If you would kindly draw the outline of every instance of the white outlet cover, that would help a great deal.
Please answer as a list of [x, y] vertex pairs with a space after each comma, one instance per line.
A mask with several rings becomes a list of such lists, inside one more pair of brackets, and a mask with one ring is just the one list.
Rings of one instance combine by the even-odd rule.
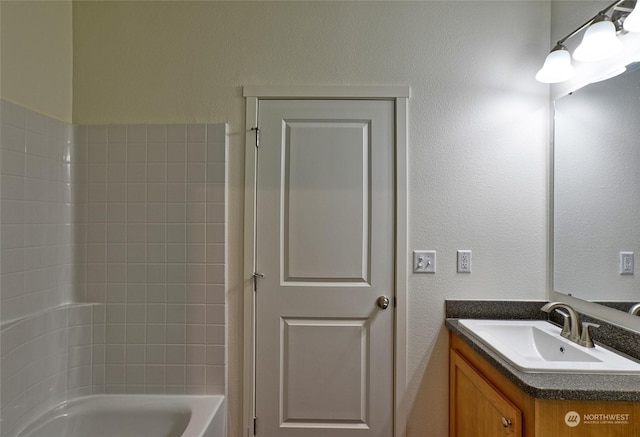
[[472, 263], [472, 250], [457, 250], [457, 273], [471, 273]]
[[634, 275], [634, 252], [619, 252], [619, 275]]

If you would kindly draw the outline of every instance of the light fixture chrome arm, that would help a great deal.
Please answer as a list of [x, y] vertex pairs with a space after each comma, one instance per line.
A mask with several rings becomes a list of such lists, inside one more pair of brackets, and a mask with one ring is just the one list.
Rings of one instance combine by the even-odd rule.
[[[623, 46], [617, 35], [633, 8], [626, 7], [631, 0], [616, 0], [557, 42], [548, 54], [542, 67], [536, 74], [536, 79], [543, 83], [554, 83], [563, 82], [572, 78], [575, 73], [571, 60], [571, 56], [564, 43], [577, 34], [586, 29], [582, 42], [573, 53], [573, 58], [578, 61], [589, 62], [599, 61], [610, 57], [622, 50]], [[629, 26], [624, 25], [626, 31], [640, 31], [640, 19], [633, 19], [638, 22]], [[637, 15], [640, 16], [640, 10]]]
[[603, 15], [613, 8], [624, 2], [626, 0], [616, 0], [608, 6], [600, 11], [590, 19], [570, 33], [563, 38], [557, 41], [556, 45], [562, 45], [568, 40], [593, 23], [598, 17]]

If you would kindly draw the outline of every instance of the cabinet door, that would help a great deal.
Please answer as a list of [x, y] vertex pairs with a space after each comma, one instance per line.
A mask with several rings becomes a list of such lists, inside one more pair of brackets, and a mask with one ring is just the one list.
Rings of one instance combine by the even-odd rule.
[[451, 349], [450, 356], [450, 437], [522, 437], [522, 412], [514, 405], [456, 352]]

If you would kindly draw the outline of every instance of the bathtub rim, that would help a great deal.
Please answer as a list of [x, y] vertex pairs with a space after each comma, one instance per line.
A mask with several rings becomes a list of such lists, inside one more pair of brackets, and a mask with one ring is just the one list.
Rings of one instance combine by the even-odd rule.
[[[215, 422], [218, 415], [222, 415], [222, 423], [226, 422], [225, 411], [225, 395], [200, 395], [178, 394], [94, 394], [74, 398], [60, 403], [39, 416], [35, 420], [28, 424], [17, 433], [15, 437], [25, 437], [50, 421], [61, 415], [74, 410], [86, 410], [91, 408], [86, 404], [105, 402], [120, 406], [129, 402], [139, 402], [145, 400], [149, 402], [161, 402], [165, 405], [170, 405], [173, 401], [176, 407], [188, 408], [192, 414], [181, 437], [205, 437], [210, 435], [209, 426]], [[128, 410], [135, 413], [135, 409]]]

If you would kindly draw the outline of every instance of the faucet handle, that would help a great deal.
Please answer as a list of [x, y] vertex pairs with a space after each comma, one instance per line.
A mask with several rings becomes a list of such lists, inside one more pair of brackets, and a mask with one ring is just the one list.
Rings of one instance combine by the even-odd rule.
[[587, 322], [582, 322], [582, 329], [579, 344], [585, 347], [591, 348], [595, 347], [591, 337], [589, 327], [599, 328], [601, 326], [595, 323]]
[[568, 313], [556, 307], [555, 311], [560, 314], [563, 318], [564, 321], [563, 326], [561, 333], [561, 336], [565, 338], [569, 338], [571, 334], [571, 330], [570, 326], [571, 320], [571, 315]]

